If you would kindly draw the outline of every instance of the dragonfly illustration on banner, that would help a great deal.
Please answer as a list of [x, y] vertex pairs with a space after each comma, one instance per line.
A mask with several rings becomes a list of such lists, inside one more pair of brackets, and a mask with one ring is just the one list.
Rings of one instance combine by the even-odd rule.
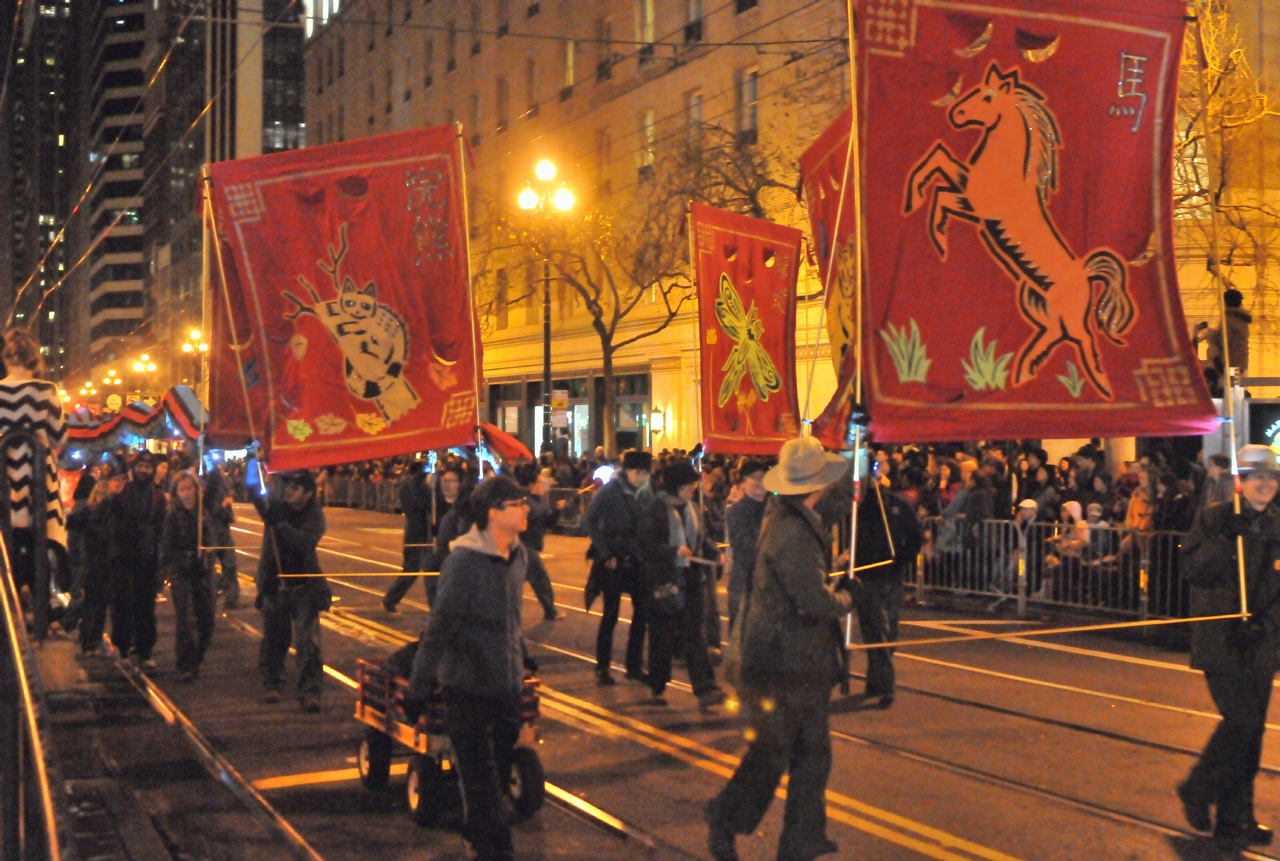
[[986, 249], [1016, 284], [1018, 310], [1034, 330], [1018, 354], [1013, 377], [1014, 387], [1028, 382], [1061, 344], [1073, 345], [1092, 387], [1109, 401], [1113, 390], [1102, 364], [1096, 336], [1103, 335], [1118, 347], [1136, 319], [1136, 309], [1127, 289], [1127, 265], [1111, 249], [1096, 249], [1081, 261], [1058, 230], [1049, 209], [1050, 197], [1058, 190], [1060, 133], [1045, 96], [1021, 80], [1019, 68], [1005, 72], [992, 62], [983, 81], [951, 105], [947, 118], [955, 130], [977, 128], [983, 133], [966, 162], [958, 159], [942, 140], [910, 171], [905, 190], [905, 214], [912, 214], [932, 187], [933, 197], [928, 226], [930, 240], [944, 261], [947, 255], [947, 230], [952, 218], [975, 223]]
[[735, 344], [722, 368], [726, 373], [718, 393], [718, 406], [723, 408], [739, 390], [744, 375], [748, 375], [759, 400], [767, 403], [770, 395], [782, 389], [782, 380], [772, 360], [761, 343], [765, 330], [754, 302], [744, 311], [743, 303], [729, 276], [721, 273], [718, 298], [715, 303], [715, 313], [721, 327]]

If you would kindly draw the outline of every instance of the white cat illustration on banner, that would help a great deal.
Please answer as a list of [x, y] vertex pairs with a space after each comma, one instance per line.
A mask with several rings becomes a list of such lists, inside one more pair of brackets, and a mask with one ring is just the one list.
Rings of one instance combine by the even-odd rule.
[[296, 307], [284, 317], [291, 322], [306, 314], [314, 315], [330, 334], [344, 355], [344, 373], [347, 390], [358, 399], [372, 401], [387, 422], [393, 422], [417, 406], [421, 399], [404, 376], [409, 344], [407, 327], [403, 319], [392, 309], [378, 302], [377, 283], [371, 280], [360, 288], [350, 276], [340, 274], [340, 267], [348, 251], [347, 224], [340, 226], [340, 244], [338, 250], [329, 245], [329, 264], [319, 260], [316, 265], [329, 275], [337, 295], [336, 299], [324, 300], [305, 276], [297, 276], [312, 300], [308, 304], [285, 290], [281, 295]]

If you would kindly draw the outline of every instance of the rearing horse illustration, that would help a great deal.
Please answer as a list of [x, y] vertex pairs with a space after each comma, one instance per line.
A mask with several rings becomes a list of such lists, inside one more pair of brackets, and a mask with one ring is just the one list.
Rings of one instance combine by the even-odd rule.
[[1112, 387], [1103, 368], [1096, 341], [1098, 332], [1120, 347], [1136, 318], [1136, 310], [1126, 287], [1127, 265], [1112, 251], [1098, 248], [1081, 261], [1061, 236], [1048, 209], [1049, 198], [1058, 189], [1058, 151], [1061, 141], [1056, 121], [1040, 93], [1021, 81], [1016, 68], [1004, 74], [993, 62], [983, 81], [952, 104], [948, 118], [954, 129], [977, 128], [984, 132], [966, 161], [958, 160], [941, 140], [912, 170], [905, 188], [905, 213], [912, 213], [934, 185], [928, 235], [944, 261], [947, 254], [947, 229], [952, 216], [975, 224], [988, 251], [1018, 286], [1018, 310], [1035, 330], [1018, 355], [1013, 381], [1015, 387], [1029, 381], [1061, 343], [1074, 345], [1089, 381], [1106, 400], [1112, 398]]

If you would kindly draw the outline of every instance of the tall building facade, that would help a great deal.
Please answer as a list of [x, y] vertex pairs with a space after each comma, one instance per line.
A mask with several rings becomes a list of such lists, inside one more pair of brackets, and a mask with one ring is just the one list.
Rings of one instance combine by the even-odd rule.
[[[8, 72], [8, 90], [3, 108], [3, 132], [0, 141], [0, 208], [9, 216], [6, 228], [0, 235], [0, 305], [7, 315], [12, 307], [14, 323], [32, 327], [39, 336], [50, 376], [60, 379], [66, 368], [69, 329], [64, 293], [47, 291], [68, 268], [68, 247], [61, 234], [68, 217], [77, 164], [77, 102], [80, 94], [78, 36], [71, 0], [29, 4], [16, 32], [0, 32], [2, 56], [14, 58]], [[2, 27], [12, 27], [13, 16], [7, 13]]]
[[[473, 265], [479, 293], [493, 298], [483, 308], [488, 418], [537, 449], [542, 440], [542, 265], [536, 260], [513, 261], [488, 252], [488, 224], [512, 207], [540, 159], [551, 159], [580, 203], [572, 218], [592, 209], [622, 205], [649, 179], [662, 148], [703, 126], [721, 128], [741, 144], [771, 152], [779, 186], [762, 195], [766, 214], [774, 220], [806, 228], [794, 194], [797, 155], [848, 103], [844, 5], [790, 0], [661, 3], [652, 0], [356, 0], [316, 0], [307, 47], [307, 124], [310, 143], [326, 143], [460, 120], [476, 157], [470, 195], [473, 209]], [[700, 373], [694, 304], [687, 302], [667, 327], [620, 350], [614, 359], [614, 447], [691, 448], [701, 437], [698, 404]], [[589, 310], [559, 283], [551, 285], [553, 311], [552, 388], [565, 394], [570, 451], [577, 455], [605, 442], [605, 399], [601, 348]], [[801, 302], [798, 337], [801, 402], [805, 402], [811, 366], [815, 369], [810, 412], [820, 411], [834, 389], [834, 371], [819, 320], [819, 301]], [[619, 340], [647, 331], [664, 318], [661, 301], [647, 293], [619, 327]], [[802, 295], [816, 295], [816, 272], [802, 266]]]

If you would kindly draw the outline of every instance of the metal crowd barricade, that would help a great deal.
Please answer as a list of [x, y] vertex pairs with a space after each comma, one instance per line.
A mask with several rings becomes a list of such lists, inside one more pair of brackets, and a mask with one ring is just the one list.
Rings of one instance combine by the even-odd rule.
[[1190, 593], [1179, 572], [1179, 554], [1183, 534], [1170, 532], [1143, 533], [1104, 523], [1069, 529], [1060, 523], [1035, 522], [1021, 527], [1014, 521], [985, 520], [974, 530], [965, 529], [962, 521], [950, 525], [938, 517], [925, 521], [926, 544], [914, 572], [908, 573], [908, 585], [915, 587], [917, 600], [923, 602], [928, 592], [990, 597], [993, 601], [1016, 600], [1020, 615], [1025, 615], [1027, 603], [1115, 613], [1141, 618], [1186, 616]]
[[[4, 499], [3, 526], [0, 533], [0, 623], [0, 754], [0, 816], [3, 820], [0, 843], [3, 847], [3, 861], [59, 861], [62, 857], [59, 822], [47, 764], [50, 760], [47, 728], [43, 720], [42, 694], [18, 589], [11, 572], [10, 547], [9, 489], [6, 470], [0, 469], [5, 478], [0, 484]], [[47, 627], [49, 579], [45, 541], [45, 450], [31, 432], [13, 431], [0, 438], [0, 450], [6, 450], [15, 443], [28, 443], [33, 451], [32, 528], [36, 535], [37, 584], [32, 596], [36, 630], [39, 635]]]

